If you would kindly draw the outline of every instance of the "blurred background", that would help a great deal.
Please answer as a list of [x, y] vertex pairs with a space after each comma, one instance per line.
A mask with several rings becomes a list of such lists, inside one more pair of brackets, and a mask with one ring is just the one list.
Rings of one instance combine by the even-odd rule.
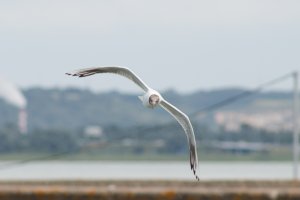
[[0, 179], [7, 180], [40, 179], [179, 179], [192, 180], [194, 175], [190, 172], [187, 140], [182, 128], [170, 115], [160, 108], [153, 110], [145, 109], [137, 97], [143, 92], [135, 85], [123, 77], [108, 74], [79, 79], [65, 76], [66, 72], [81, 68], [116, 65], [129, 67], [149, 85], [161, 92], [166, 99], [189, 115], [195, 130], [200, 163], [199, 172], [201, 179], [293, 179], [293, 153], [294, 111], [293, 107], [295, 72], [299, 70], [300, 34], [300, 2], [296, 0], [281, 1], [265, 0], [238, 1], [158, 0], [147, 1], [129, 0], [125, 1], [29, 0], [25, 1], [0, 1], [0, 55]]

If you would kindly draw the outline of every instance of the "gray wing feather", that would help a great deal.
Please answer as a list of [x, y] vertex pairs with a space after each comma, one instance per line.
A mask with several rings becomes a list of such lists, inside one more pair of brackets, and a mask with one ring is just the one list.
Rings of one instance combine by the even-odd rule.
[[196, 172], [198, 164], [198, 160], [197, 153], [195, 137], [194, 133], [193, 128], [189, 119], [188, 116], [171, 104], [163, 99], [162, 99], [160, 103], [161, 107], [165, 109], [167, 111], [177, 120], [184, 130], [187, 136], [188, 142], [189, 142], [190, 158], [190, 162], [191, 168], [196, 177], [197, 180], [199, 180], [199, 178]]
[[72, 73], [65, 73], [68, 75], [82, 77], [90, 76], [99, 73], [111, 73], [120, 75], [127, 78], [131, 80], [139, 86], [146, 92], [149, 90], [149, 87], [133, 72], [129, 69], [124, 67], [99, 67], [97, 68], [91, 68], [83, 69], [76, 71]]

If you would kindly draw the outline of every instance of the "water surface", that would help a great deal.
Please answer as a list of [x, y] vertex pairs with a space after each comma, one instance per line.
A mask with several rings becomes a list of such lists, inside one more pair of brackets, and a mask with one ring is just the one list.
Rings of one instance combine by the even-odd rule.
[[[189, 162], [174, 162], [170, 161], [166, 162], [152, 162], [132, 161], [128, 162], [106, 161], [49, 161], [47, 162], [37, 162], [21, 165], [17, 167], [8, 168], [0, 170], [0, 180], [85, 180], [101, 180], [112, 179], [116, 180], [121, 179], [158, 179], [181, 180], [193, 180], [194, 178], [189, 166]], [[226, 180], [246, 179], [251, 180], [286, 180], [292, 178], [292, 163], [286, 162], [202, 162], [199, 166], [199, 175], [201, 180], [215, 180], [219, 179]], [[8, 162], [0, 162], [0, 166]]]

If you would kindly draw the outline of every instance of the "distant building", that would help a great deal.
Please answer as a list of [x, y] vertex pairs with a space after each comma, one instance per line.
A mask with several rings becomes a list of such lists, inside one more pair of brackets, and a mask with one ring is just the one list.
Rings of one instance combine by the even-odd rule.
[[225, 141], [221, 142], [213, 142], [212, 145], [214, 148], [223, 152], [231, 153], [244, 154], [248, 154], [256, 152], [268, 152], [269, 150], [269, 145], [263, 144], [265, 143], [254, 142], [236, 141], [238, 142], [228, 141]]
[[85, 135], [89, 137], [95, 137], [99, 138], [104, 136], [104, 134], [103, 129], [99, 126], [87, 126], [84, 130], [84, 135]]
[[216, 124], [223, 127], [228, 131], [234, 131], [239, 132], [243, 124], [245, 124], [258, 129], [261, 129], [273, 132], [288, 131], [292, 131], [293, 127], [292, 112], [286, 109], [286, 110], [269, 111], [255, 112], [249, 112], [227, 111], [223, 111], [215, 113], [215, 120]]

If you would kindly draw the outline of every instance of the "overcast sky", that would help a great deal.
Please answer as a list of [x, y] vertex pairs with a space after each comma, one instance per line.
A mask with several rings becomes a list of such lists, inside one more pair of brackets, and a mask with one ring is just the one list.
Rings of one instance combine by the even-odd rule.
[[[4, 76], [23, 88], [35, 86], [52, 87], [63, 87], [76, 86], [103, 91], [114, 89], [122, 91], [140, 91], [137, 87], [124, 78], [111, 75], [103, 75], [82, 79], [64, 76], [64, 73], [79, 68], [110, 65], [118, 65], [130, 67], [149, 85], [158, 90], [173, 88], [183, 92], [189, 92], [199, 89], [210, 89], [237, 86], [253, 88], [258, 84], [300, 68], [300, 1], [296, 0], [225, 0], [179, 0], [47, 0], [29, 0], [23, 1], [11, 0], [9, 1], [0, 1], [0, 76]], [[290, 81], [276, 86], [281, 89], [290, 87]]]

